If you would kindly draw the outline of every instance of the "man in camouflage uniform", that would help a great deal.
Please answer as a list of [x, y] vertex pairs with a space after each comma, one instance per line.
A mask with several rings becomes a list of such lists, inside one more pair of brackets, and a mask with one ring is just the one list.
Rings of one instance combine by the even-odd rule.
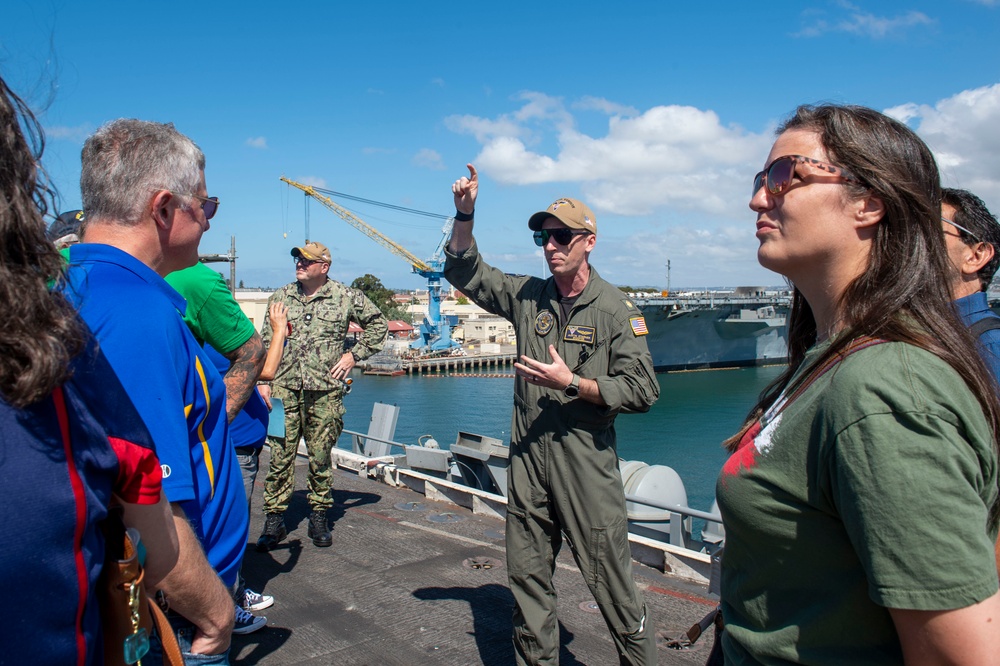
[[[384, 315], [362, 292], [328, 278], [331, 256], [327, 246], [312, 242], [291, 250], [296, 266], [296, 281], [276, 291], [269, 299], [268, 308], [276, 301], [286, 305], [289, 330], [282, 359], [273, 381], [259, 386], [261, 394], [269, 404], [271, 395], [282, 399], [285, 412], [285, 438], [269, 438], [271, 457], [264, 489], [265, 526], [257, 544], [258, 551], [269, 551], [287, 535], [283, 515], [295, 487], [294, 460], [300, 438], [305, 437], [309, 461], [308, 473], [310, 513], [308, 534], [316, 546], [327, 547], [333, 543], [327, 523], [327, 511], [332, 505], [332, 483], [331, 452], [343, 429], [345, 381], [357, 361], [367, 358], [381, 349], [387, 336], [388, 326]], [[345, 342], [351, 320], [365, 330], [354, 348], [346, 351]], [[261, 331], [265, 346], [269, 346], [272, 333], [270, 323], [266, 319]]]
[[642, 313], [618, 289], [601, 279], [588, 260], [598, 234], [594, 214], [580, 201], [563, 198], [531, 217], [528, 223], [553, 275], [549, 279], [505, 274], [483, 262], [471, 232], [479, 181], [474, 167], [469, 165], [470, 175], [452, 185], [457, 212], [455, 226], [446, 253], [445, 277], [478, 305], [509, 320], [516, 328], [518, 352], [509, 462], [506, 543], [509, 584], [516, 603], [513, 620], [516, 664], [557, 664], [559, 651], [559, 633], [552, 576], [562, 539], [566, 539], [607, 624], [622, 664], [656, 664], [654, 628], [633, 580], [623, 485], [618, 468], [614, 422], [618, 412], [647, 412], [660, 393], [645, 339], [646, 327]]

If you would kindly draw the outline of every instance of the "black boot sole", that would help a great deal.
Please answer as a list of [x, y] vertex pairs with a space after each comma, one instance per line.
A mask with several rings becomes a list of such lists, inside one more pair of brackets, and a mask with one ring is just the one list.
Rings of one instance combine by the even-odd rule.
[[263, 535], [259, 538], [256, 544], [256, 552], [268, 552], [278, 546], [278, 545], [287, 535], [287, 533], [279, 536]]
[[328, 547], [332, 546], [332, 536], [326, 538], [318, 537], [312, 537], [310, 534], [313, 544], [317, 547]]

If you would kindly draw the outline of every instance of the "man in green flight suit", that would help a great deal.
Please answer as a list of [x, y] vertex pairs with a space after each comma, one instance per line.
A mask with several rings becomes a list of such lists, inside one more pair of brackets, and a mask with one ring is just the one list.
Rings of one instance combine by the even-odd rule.
[[[282, 399], [285, 412], [285, 438], [269, 438], [271, 456], [263, 497], [265, 520], [263, 532], [257, 543], [258, 552], [273, 549], [287, 534], [283, 516], [295, 487], [294, 459], [300, 437], [305, 437], [309, 462], [308, 474], [310, 514], [308, 534], [316, 546], [327, 547], [333, 543], [327, 523], [327, 510], [333, 505], [331, 453], [343, 429], [345, 380], [357, 362], [381, 350], [387, 336], [388, 324], [383, 314], [360, 290], [348, 287], [327, 277], [331, 262], [330, 250], [322, 243], [310, 242], [290, 250], [296, 265], [296, 281], [276, 291], [269, 299], [268, 308], [276, 301], [287, 306], [287, 318], [290, 329], [282, 358], [274, 379], [258, 387], [269, 407], [271, 394]], [[345, 349], [349, 324], [353, 321], [364, 329], [360, 339], [351, 349]], [[266, 319], [262, 327], [263, 344], [269, 347], [272, 334], [270, 322]]]
[[454, 182], [455, 225], [446, 253], [445, 277], [481, 307], [514, 323], [518, 349], [508, 479], [506, 543], [509, 584], [516, 603], [513, 635], [517, 664], [557, 664], [559, 649], [559, 635], [552, 575], [564, 535], [610, 630], [622, 664], [656, 664], [655, 634], [641, 595], [633, 582], [623, 486], [618, 467], [614, 421], [619, 412], [646, 412], [660, 395], [645, 337], [647, 331], [643, 315], [622, 292], [602, 279], [588, 261], [596, 242], [596, 219], [588, 207], [576, 199], [560, 198], [545, 211], [532, 215], [528, 223], [537, 245], [543, 248], [552, 278], [508, 275], [482, 261], [472, 234], [474, 208], [478, 192], [478, 175], [469, 163], [470, 176]]

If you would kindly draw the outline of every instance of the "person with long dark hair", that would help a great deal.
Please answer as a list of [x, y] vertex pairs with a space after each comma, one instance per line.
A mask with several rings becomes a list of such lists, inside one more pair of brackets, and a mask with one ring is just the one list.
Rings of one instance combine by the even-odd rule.
[[1000, 404], [970, 335], [952, 307], [941, 227], [941, 192], [936, 162], [926, 145], [903, 124], [862, 106], [802, 106], [780, 128], [763, 170], [755, 177], [750, 208], [757, 213], [758, 261], [787, 278], [795, 288], [788, 327], [790, 365], [764, 392], [740, 431], [726, 443], [732, 454], [718, 480], [717, 492], [727, 537], [722, 569], [723, 650], [731, 663], [883, 664], [994, 663], [1000, 651], [1000, 596], [993, 552], [997, 529], [997, 435], [1000, 430]]
[[45, 141], [32, 111], [0, 80], [0, 297], [5, 307], [0, 322], [0, 490], [5, 511], [4, 538], [0, 540], [0, 586], [5, 592], [5, 606], [12, 609], [0, 624], [3, 663], [104, 664], [96, 587], [106, 547], [99, 527], [113, 502], [123, 505], [125, 524], [138, 528], [147, 551], [145, 582], [154, 586], [170, 572], [177, 560], [178, 542], [169, 507], [161, 490], [161, 469], [146, 428], [73, 306], [60, 294], [49, 291], [48, 283], [62, 274], [63, 261], [55, 246], [46, 238], [45, 217], [56, 198], [39, 163]]

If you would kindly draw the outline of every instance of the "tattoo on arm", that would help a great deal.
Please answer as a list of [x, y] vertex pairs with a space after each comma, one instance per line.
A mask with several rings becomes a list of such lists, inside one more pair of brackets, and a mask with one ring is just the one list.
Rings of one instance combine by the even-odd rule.
[[227, 389], [227, 404], [226, 408], [228, 421], [231, 422], [247, 402], [263, 367], [265, 356], [265, 352], [260, 335], [256, 333], [247, 342], [226, 356], [232, 364], [223, 379]]

